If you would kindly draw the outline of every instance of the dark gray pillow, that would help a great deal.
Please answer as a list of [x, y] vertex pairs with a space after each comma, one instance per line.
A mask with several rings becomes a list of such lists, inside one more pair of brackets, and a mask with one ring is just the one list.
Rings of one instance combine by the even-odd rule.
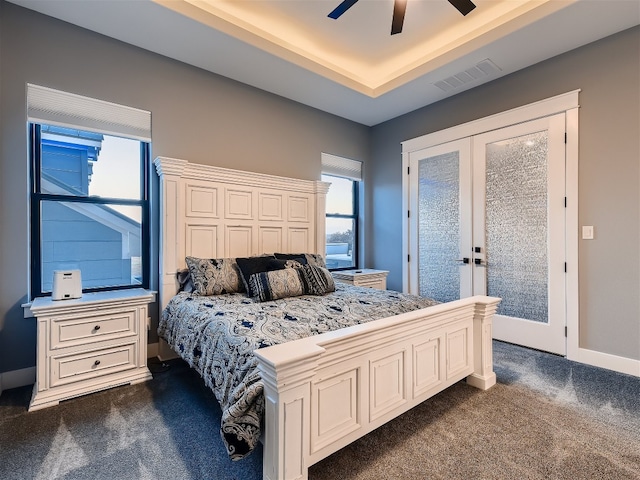
[[304, 254], [290, 254], [276, 253], [274, 254], [277, 259], [286, 260], [292, 260], [297, 262], [303, 265], [305, 265], [308, 263], [307, 258]]
[[235, 259], [239, 270], [242, 281], [246, 290], [250, 297], [249, 284], [249, 278], [254, 274], [269, 271], [284, 269], [286, 266], [287, 260], [278, 260], [272, 255], [263, 255], [265, 256], [245, 257], [240, 257]]
[[176, 277], [178, 281], [179, 285], [178, 293], [183, 291], [188, 293], [192, 293], [194, 289], [191, 279], [190, 273], [188, 268], [179, 270], [176, 274]]

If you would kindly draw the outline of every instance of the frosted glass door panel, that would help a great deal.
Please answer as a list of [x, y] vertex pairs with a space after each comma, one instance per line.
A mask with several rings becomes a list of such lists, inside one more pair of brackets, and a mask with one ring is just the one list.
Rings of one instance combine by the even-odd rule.
[[412, 239], [410, 252], [410, 292], [444, 302], [460, 299], [472, 295], [471, 243], [472, 239], [471, 220], [471, 140], [467, 138], [442, 144], [415, 152], [410, 159], [410, 235]]
[[487, 295], [502, 298], [492, 325], [492, 338], [563, 355], [566, 351], [565, 329], [566, 321], [565, 267], [566, 263], [565, 204], [565, 113], [560, 113], [421, 149], [408, 153], [409, 177], [409, 207], [408, 292], [446, 302], [473, 295]]
[[487, 294], [502, 298], [497, 314], [548, 323], [547, 192], [547, 153], [548, 135], [547, 130], [506, 140], [486, 144], [486, 219]]
[[562, 355], [566, 353], [566, 343], [564, 334], [565, 318], [565, 174], [564, 113], [484, 133], [474, 137], [473, 174], [474, 206], [474, 247], [480, 251], [473, 256], [479, 265], [474, 264], [474, 293], [495, 296], [502, 299], [493, 323], [493, 338]]
[[460, 186], [459, 179], [459, 151], [443, 154], [418, 161], [419, 169], [418, 206], [419, 217], [418, 222], [419, 236], [418, 240], [419, 256], [418, 261], [419, 295], [444, 302], [460, 299], [460, 275], [458, 263], [460, 238], [459, 205]]

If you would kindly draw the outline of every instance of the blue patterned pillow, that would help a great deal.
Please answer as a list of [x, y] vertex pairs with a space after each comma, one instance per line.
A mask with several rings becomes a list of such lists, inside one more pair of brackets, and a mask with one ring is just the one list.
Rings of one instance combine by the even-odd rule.
[[193, 294], [205, 296], [241, 292], [245, 291], [244, 285], [241, 279], [237, 264], [234, 258], [210, 259], [202, 259], [189, 256], [185, 258], [193, 287]]
[[255, 273], [250, 275], [248, 285], [248, 295], [253, 298], [261, 302], [303, 295], [305, 292], [298, 268], [287, 268], [283, 269]]
[[335, 291], [335, 283], [331, 274], [326, 268], [310, 265], [303, 265], [296, 269], [300, 274], [305, 294], [314, 295], [323, 295]]
[[327, 267], [324, 259], [322, 255], [321, 254], [309, 253], [305, 253], [304, 256], [306, 257], [308, 266], [309, 265], [319, 267], [326, 269]]

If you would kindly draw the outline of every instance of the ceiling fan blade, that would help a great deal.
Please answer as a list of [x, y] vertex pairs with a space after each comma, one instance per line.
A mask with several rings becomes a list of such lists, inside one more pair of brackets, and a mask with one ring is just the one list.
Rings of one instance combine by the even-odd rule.
[[463, 16], [465, 16], [477, 7], [471, 0], [448, 0], [450, 4], [454, 6]]
[[392, 35], [403, 32], [402, 31], [405, 13], [406, 12], [407, 0], [395, 0], [394, 5], [391, 33]]
[[329, 17], [333, 19], [337, 19], [356, 3], [359, 0], [345, 0], [337, 6], [333, 11], [328, 14], [328, 18]]

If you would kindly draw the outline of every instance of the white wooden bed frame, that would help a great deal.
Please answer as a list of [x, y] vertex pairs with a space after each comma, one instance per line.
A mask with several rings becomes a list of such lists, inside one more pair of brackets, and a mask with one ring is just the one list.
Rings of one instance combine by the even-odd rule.
[[[258, 350], [256, 354], [265, 387], [265, 419], [263, 477], [270, 480], [307, 478], [308, 467], [462, 379], [484, 391], [496, 383], [492, 362], [492, 319], [500, 299], [483, 296], [476, 296]], [[161, 210], [160, 304], [163, 309], [177, 290], [176, 271], [185, 267], [185, 255], [203, 258], [241, 257], [276, 252], [290, 253], [313, 252], [325, 254], [325, 203], [328, 184], [193, 164], [183, 160], [159, 157], [154, 161], [160, 178]], [[161, 358], [176, 357], [162, 339], [158, 350]]]

